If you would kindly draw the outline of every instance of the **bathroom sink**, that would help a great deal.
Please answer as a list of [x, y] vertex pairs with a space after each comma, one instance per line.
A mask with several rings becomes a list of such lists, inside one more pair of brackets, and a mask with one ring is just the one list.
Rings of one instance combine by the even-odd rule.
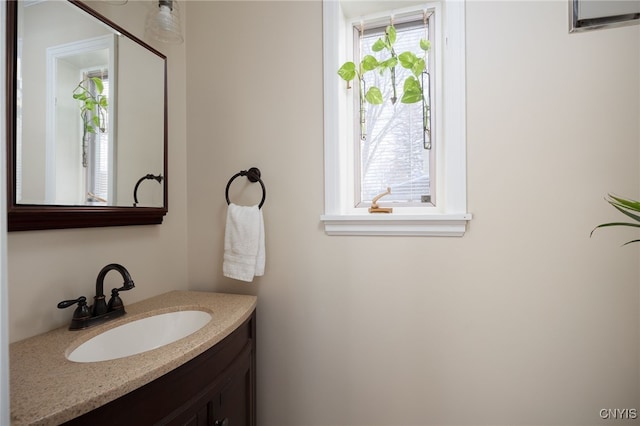
[[188, 311], [178, 311], [156, 315], [127, 323], [105, 331], [85, 342], [66, 355], [68, 360], [76, 362], [92, 362], [112, 360], [137, 354], [158, 348], [188, 336], [205, 326], [212, 318], [211, 314], [201, 311], [192, 310]]

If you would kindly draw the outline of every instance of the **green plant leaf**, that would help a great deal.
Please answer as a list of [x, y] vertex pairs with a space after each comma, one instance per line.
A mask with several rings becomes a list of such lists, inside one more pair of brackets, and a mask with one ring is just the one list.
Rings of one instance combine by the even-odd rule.
[[92, 121], [95, 125], [95, 126], [99, 128], [100, 126], [100, 120], [98, 116], [96, 115], [92, 117]]
[[[596, 226], [591, 232], [590, 234], [590, 238], [596, 230], [605, 227], [622, 226], [640, 228], [640, 224], [636, 223], [618, 222], [610, 222], [612, 223], [607, 223]], [[633, 243], [640, 242], [640, 239], [635, 239], [627, 242], [622, 245], [625, 246]]]
[[417, 58], [417, 59], [411, 68], [412, 73], [417, 77], [421, 77], [420, 76], [425, 69], [425, 63], [424, 59], [420, 58]]
[[372, 45], [371, 50], [374, 52], [379, 52], [385, 49], [386, 45], [385, 41], [380, 38]]
[[382, 104], [383, 102], [383, 97], [381, 92], [379, 88], [372, 86], [367, 92], [365, 96], [365, 98], [369, 103], [374, 104]]
[[83, 92], [81, 93], [79, 93], [73, 94], [73, 98], [79, 100], [84, 101], [87, 97], [85, 93]]
[[418, 58], [414, 53], [407, 51], [398, 55], [398, 58], [402, 67], [408, 69], [412, 69], [413, 66], [418, 59]]
[[630, 199], [628, 199], [612, 195], [613, 194], [608, 194], [609, 199], [606, 200], [612, 205], [616, 203], [629, 209], [635, 211], [640, 212], [640, 202]]
[[427, 52], [426, 51], [430, 50], [431, 46], [431, 42], [430, 41], [425, 39], [421, 39], [420, 42], [420, 47], [423, 51]]
[[103, 91], [103, 83], [101, 78], [97, 77], [92, 77], [91, 79], [94, 83], [96, 87], [97, 92], [101, 94]]
[[406, 91], [415, 91], [422, 92], [421, 87], [419, 82], [415, 77], [411, 76], [410, 76], [408, 77], [407, 77], [404, 83], [403, 90]]
[[103, 108], [106, 109], [108, 106], [108, 99], [105, 97], [101, 97], [99, 101], [99, 105]]
[[88, 124], [86, 126], [86, 131], [90, 133], [96, 133], [96, 131], [94, 127], [92, 125]]
[[590, 236], [592, 236], [595, 231], [600, 228], [609, 227], [621, 226], [632, 227], [640, 228], [640, 224], [631, 223], [625, 222], [610, 222], [612, 223], [607, 223], [601, 224], [597, 226], [591, 231]]
[[409, 104], [418, 102], [422, 100], [422, 89], [417, 79], [412, 76], [408, 76], [404, 83], [403, 91], [403, 95], [400, 101], [405, 104]]
[[389, 43], [389, 47], [393, 46], [395, 43], [397, 35], [396, 36], [396, 31], [395, 26], [391, 25], [386, 28], [386, 29], [385, 33], [388, 39]]
[[640, 216], [637, 215], [628, 211], [621, 207], [615, 204], [612, 204], [614, 208], [615, 208], [622, 213], [638, 222], [640, 222]]
[[413, 91], [405, 91], [401, 99], [401, 103], [408, 104], [416, 103], [422, 100], [422, 93]]
[[344, 80], [346, 81], [350, 81], [354, 79], [356, 75], [356, 67], [354, 62], [349, 61], [344, 63], [337, 72], [340, 77]]
[[385, 69], [389, 69], [395, 67], [398, 63], [398, 59], [394, 57], [392, 57], [388, 59], [379, 63], [379, 66], [381, 70], [381, 73], [383, 73]]
[[[640, 213], [640, 202], [635, 200], [616, 196], [612, 194], [608, 194], [606, 201], [621, 213], [635, 221], [635, 223], [623, 222], [615, 222], [605, 223], [597, 226], [592, 230], [590, 235], [593, 235], [594, 231], [597, 229], [605, 227], [622, 226], [640, 228]], [[632, 240], [624, 244], [625, 245], [640, 241], [640, 240]]]
[[363, 70], [368, 71], [370, 71], [376, 69], [379, 65], [379, 63], [377, 59], [371, 55], [366, 55], [362, 60], [362, 66]]

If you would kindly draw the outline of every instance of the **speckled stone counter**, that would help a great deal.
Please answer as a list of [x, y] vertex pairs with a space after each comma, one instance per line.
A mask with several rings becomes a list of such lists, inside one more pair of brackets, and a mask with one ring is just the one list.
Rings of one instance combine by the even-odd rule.
[[[88, 412], [152, 381], [199, 355], [229, 335], [249, 317], [256, 306], [257, 298], [253, 296], [200, 292], [174, 291], [126, 306], [127, 314], [110, 322], [81, 331], [70, 331], [64, 327], [14, 343], [10, 345], [10, 369], [11, 417], [12, 425], [56, 425]], [[91, 338], [107, 329], [129, 322], [157, 314], [179, 310], [202, 310], [212, 314], [212, 320], [198, 331], [180, 340], [157, 349], [116, 360], [88, 363], [77, 363], [66, 360], [65, 354]]]

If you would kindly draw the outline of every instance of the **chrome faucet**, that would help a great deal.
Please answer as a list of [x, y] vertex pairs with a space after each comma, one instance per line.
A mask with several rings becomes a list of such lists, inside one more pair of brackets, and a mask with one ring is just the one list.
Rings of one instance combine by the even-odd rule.
[[[82, 296], [74, 300], [66, 300], [61, 302], [57, 305], [59, 309], [66, 308], [78, 304], [78, 306], [74, 312], [71, 324], [69, 330], [75, 330], [82, 329], [105, 322], [125, 314], [124, 305], [119, 295], [119, 292], [129, 290], [136, 287], [127, 269], [121, 265], [113, 263], [106, 266], [100, 271], [96, 280], [96, 294], [94, 298], [94, 303], [92, 307], [88, 307], [86, 303], [86, 298]], [[111, 293], [111, 297], [107, 305], [105, 301], [104, 288], [104, 279], [107, 273], [112, 270], [116, 270], [122, 275], [124, 282], [122, 287], [112, 289]]]

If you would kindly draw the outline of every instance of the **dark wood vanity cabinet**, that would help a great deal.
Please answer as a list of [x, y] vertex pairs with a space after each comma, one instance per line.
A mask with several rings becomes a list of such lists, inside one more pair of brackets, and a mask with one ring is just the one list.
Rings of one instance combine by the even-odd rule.
[[90, 412], [65, 423], [69, 425], [113, 426], [132, 425], [140, 426], [151, 425], [228, 426], [256, 426], [256, 389], [255, 385], [256, 367], [256, 321], [255, 312], [237, 329], [223, 340], [199, 356], [150, 383]]

